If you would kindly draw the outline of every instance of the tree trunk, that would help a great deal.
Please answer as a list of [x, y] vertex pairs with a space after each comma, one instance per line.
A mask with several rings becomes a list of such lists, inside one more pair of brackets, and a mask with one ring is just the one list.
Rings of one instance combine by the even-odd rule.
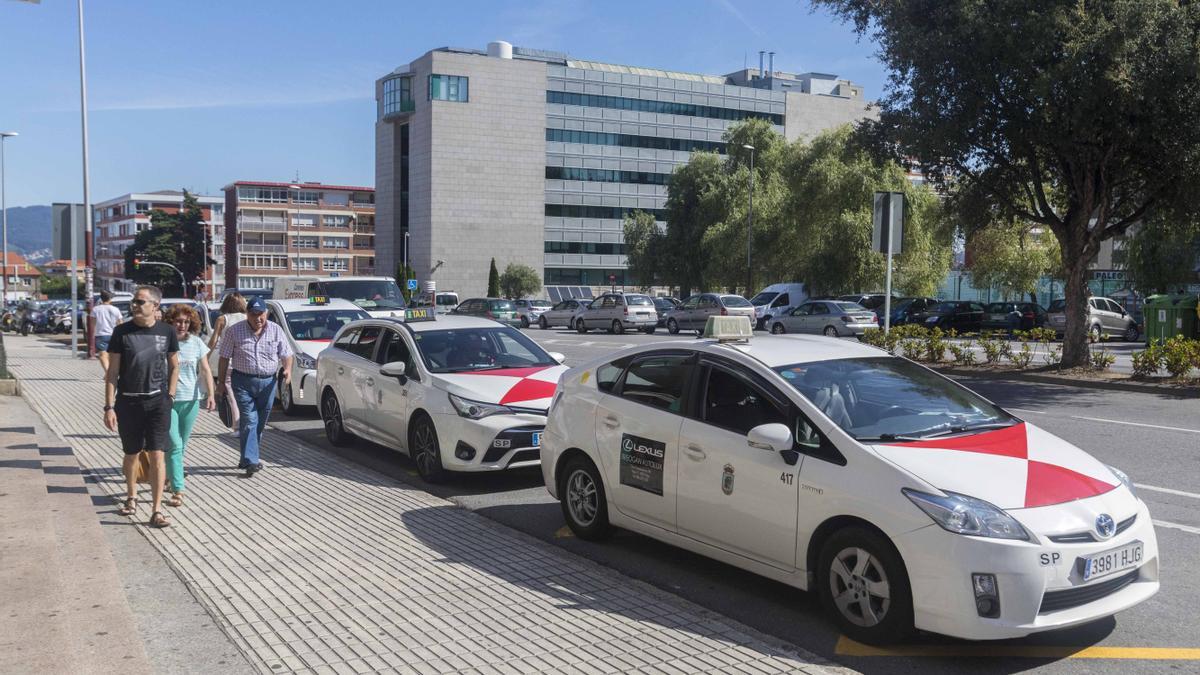
[[1089, 264], [1087, 256], [1073, 251], [1074, 255], [1064, 255], [1064, 266], [1066, 277], [1064, 298], [1066, 322], [1061, 363], [1063, 367], [1067, 368], [1087, 365], [1090, 361], [1090, 354], [1087, 319], [1089, 290], [1087, 286], [1086, 279]]

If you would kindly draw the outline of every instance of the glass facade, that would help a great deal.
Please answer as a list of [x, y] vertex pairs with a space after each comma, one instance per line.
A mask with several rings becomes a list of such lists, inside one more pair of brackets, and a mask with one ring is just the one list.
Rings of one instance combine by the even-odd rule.
[[619, 134], [558, 129], [546, 129], [546, 141], [600, 145], [608, 145], [669, 150], [686, 152], [701, 151], [714, 151], [724, 153], [725, 143], [698, 140]]
[[548, 241], [544, 243], [544, 253], [573, 254], [625, 255], [626, 250], [625, 244], [621, 243], [577, 242]]
[[657, 209], [641, 209], [630, 207], [613, 207], [555, 204], [545, 204], [545, 215], [554, 217], [609, 219], [624, 219], [628, 214], [639, 210], [653, 215], [656, 220], [665, 220], [665, 210]]
[[388, 116], [413, 111], [414, 107], [412, 96], [412, 78], [407, 76], [388, 79], [383, 82], [383, 116]]
[[607, 108], [722, 119], [735, 121], [756, 118], [769, 120], [773, 124], [782, 126], [784, 122], [784, 115], [692, 104], [590, 94], [573, 93], [557, 91], [547, 91], [547, 103]]
[[556, 167], [546, 166], [545, 171], [545, 178], [550, 179], [574, 180], [581, 181], [629, 183], [639, 184], [668, 185], [670, 175], [658, 173], [567, 167]]
[[468, 102], [468, 77], [434, 74], [429, 76], [428, 99], [433, 100]]
[[[574, 268], [553, 268], [549, 267], [544, 269], [545, 285], [569, 285], [608, 286], [613, 283], [618, 286], [627, 285], [638, 285], [626, 269]], [[610, 276], [614, 276], [616, 281], [610, 281]]]

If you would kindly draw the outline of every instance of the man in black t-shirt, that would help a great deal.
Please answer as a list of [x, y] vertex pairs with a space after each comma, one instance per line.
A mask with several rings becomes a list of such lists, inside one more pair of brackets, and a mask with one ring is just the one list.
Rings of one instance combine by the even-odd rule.
[[154, 319], [161, 301], [161, 292], [154, 286], [139, 286], [130, 305], [131, 320], [116, 326], [108, 347], [109, 359], [106, 377], [106, 404], [104, 408], [104, 421], [108, 430], [119, 431], [125, 456], [123, 466], [127, 484], [127, 497], [121, 510], [121, 515], [133, 515], [136, 509], [136, 484], [134, 472], [138, 454], [144, 450], [150, 454], [150, 480], [152, 491], [152, 513], [150, 525], [163, 528], [170, 524], [160, 511], [165, 473], [164, 450], [168, 442], [170, 416], [179, 373], [178, 339], [172, 326]]

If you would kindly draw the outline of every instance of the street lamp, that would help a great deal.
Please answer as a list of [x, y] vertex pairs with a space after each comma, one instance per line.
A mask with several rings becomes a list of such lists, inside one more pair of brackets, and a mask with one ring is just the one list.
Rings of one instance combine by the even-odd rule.
[[9, 137], [14, 137], [20, 135], [16, 132], [0, 132], [0, 210], [3, 223], [3, 259], [0, 269], [2, 273], [2, 296], [3, 300], [2, 304], [6, 304], [8, 299], [7, 294], [8, 268], [7, 211], [6, 203], [4, 157], [4, 141]]
[[743, 144], [742, 148], [750, 150], [749, 176], [748, 215], [747, 250], [747, 275], [746, 294], [748, 298], [752, 293], [752, 272], [751, 261], [752, 239], [753, 215], [754, 163], [755, 146], [747, 144]]
[[[295, 249], [294, 275], [299, 276], [299, 268], [300, 248], [298, 243], [299, 235], [298, 207], [294, 202], [292, 196], [292, 191], [295, 191], [297, 198], [300, 185], [291, 184], [289, 186], [289, 201], [293, 202], [294, 212], [289, 212], [293, 219], [295, 229], [295, 233], [291, 248]], [[286, 237], [285, 235], [285, 250], [286, 248]]]

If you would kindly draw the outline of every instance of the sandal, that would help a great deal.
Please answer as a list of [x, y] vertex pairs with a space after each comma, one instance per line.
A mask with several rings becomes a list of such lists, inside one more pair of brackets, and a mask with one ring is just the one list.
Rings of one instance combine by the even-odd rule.
[[184, 496], [182, 492], [177, 492], [166, 502], [168, 506], [173, 507], [179, 507], [183, 506], [184, 500], [183, 502]]
[[149, 525], [156, 528], [162, 528], [169, 527], [171, 523], [162, 513], [155, 511], [152, 515], [149, 521]]
[[118, 512], [121, 516], [130, 516], [134, 514], [136, 510], [136, 497], [129, 497], [124, 500], [123, 505]]

